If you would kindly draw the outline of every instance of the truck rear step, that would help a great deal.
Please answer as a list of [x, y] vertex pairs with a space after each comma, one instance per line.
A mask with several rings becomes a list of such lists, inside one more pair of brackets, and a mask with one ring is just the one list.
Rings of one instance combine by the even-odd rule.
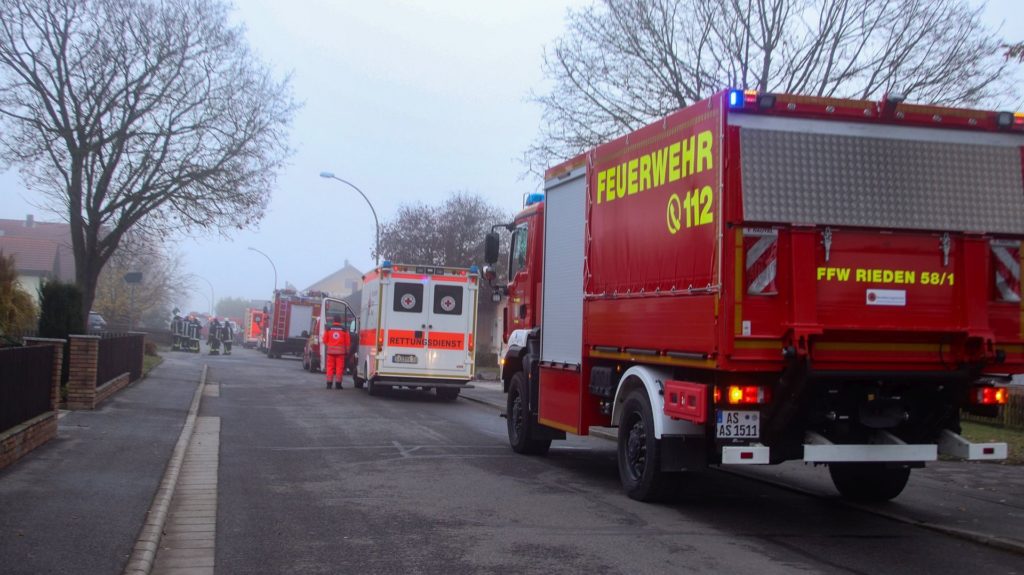
[[875, 432], [875, 443], [865, 444], [835, 444], [819, 434], [811, 431], [805, 433], [804, 455], [803, 460], [808, 463], [873, 462], [925, 462], [938, 460], [938, 447], [933, 444], [921, 444], [915, 445], [907, 444], [893, 435], [883, 431]]
[[961, 436], [949, 430], [943, 430], [938, 444], [939, 452], [943, 454], [967, 460], [1003, 460], [1007, 458], [1007, 443], [972, 443]]

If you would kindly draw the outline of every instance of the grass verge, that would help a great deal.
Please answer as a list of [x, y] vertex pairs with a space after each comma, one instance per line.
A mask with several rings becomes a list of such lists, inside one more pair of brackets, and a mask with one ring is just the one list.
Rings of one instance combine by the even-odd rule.
[[973, 442], [1005, 442], [1008, 446], [1008, 457], [1005, 463], [1016, 465], [1024, 465], [1024, 431], [972, 422], [961, 422], [962, 435], [967, 439]]
[[143, 378], [147, 377], [150, 371], [157, 366], [163, 361], [163, 357], [158, 355], [144, 355], [143, 360], [143, 371], [142, 376]]

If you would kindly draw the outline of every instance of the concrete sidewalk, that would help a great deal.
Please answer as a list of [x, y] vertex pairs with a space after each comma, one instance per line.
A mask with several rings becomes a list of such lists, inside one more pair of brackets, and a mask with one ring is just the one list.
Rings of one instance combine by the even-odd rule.
[[[1024, 467], [995, 463], [939, 461], [912, 472], [910, 481], [904, 492], [894, 500], [883, 504], [861, 505], [848, 503], [840, 499], [832, 483], [826, 467], [794, 462], [771, 466], [729, 466], [716, 468], [722, 472], [733, 473], [836, 501], [872, 513], [942, 532], [973, 541], [1024, 554]], [[466, 399], [492, 407], [502, 414], [505, 410], [506, 398], [499, 381], [474, 381], [474, 389], [464, 390], [462, 394]], [[598, 428], [592, 431], [592, 436], [614, 442], [616, 429]]]
[[165, 354], [165, 361], [146, 378], [117, 393], [94, 411], [65, 412], [59, 422], [58, 437], [0, 473], [0, 570], [6, 574], [35, 573], [120, 573], [124, 569], [176, 443], [200, 377], [202, 363], [176, 354]]

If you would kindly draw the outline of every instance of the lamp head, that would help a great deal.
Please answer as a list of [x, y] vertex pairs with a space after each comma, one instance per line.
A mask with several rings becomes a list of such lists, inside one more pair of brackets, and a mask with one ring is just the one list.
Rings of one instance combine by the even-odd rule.
[[325, 171], [320, 173], [320, 177], [325, 178], [333, 178], [335, 177], [333, 172], [329, 172]]

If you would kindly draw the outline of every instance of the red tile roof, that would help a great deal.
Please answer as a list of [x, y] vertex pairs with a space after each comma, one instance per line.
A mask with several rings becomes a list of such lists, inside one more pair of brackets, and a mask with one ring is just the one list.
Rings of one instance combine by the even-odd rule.
[[57, 262], [57, 252], [59, 244], [51, 240], [0, 236], [0, 251], [5, 257], [13, 255], [15, 259], [15, 268], [19, 273], [35, 275], [53, 275]]
[[27, 220], [0, 219], [0, 248], [5, 256], [14, 254], [16, 269], [22, 274], [54, 276], [63, 281], [74, 281], [74, 259], [71, 246], [70, 229], [69, 224], [32, 221], [30, 226]]

